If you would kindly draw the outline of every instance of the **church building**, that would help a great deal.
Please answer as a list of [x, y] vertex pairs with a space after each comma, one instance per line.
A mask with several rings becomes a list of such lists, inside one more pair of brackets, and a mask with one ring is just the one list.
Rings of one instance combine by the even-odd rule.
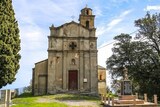
[[54, 25], [53, 24], [50, 28], [50, 34], [48, 37], [48, 59], [35, 63], [35, 68], [33, 68], [32, 89], [34, 95], [52, 94], [64, 92], [69, 92], [86, 93], [98, 95], [98, 75], [97, 54], [97, 44], [96, 29], [94, 25], [95, 14], [94, 16], [92, 13], [92, 9], [85, 7], [85, 8], [81, 10], [81, 12], [79, 16], [79, 23], [73, 21], [68, 23], [66, 23], [58, 27], [54, 27]]

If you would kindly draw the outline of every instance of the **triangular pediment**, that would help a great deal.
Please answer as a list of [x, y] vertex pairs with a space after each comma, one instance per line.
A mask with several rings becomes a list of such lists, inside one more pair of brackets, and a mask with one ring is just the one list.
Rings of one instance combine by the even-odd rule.
[[57, 31], [57, 35], [61, 37], [89, 37], [89, 34], [91, 33], [89, 33], [91, 30], [80, 24], [76, 22], [72, 21], [73, 22], [66, 23], [58, 27], [55, 27], [55, 28]]
[[70, 21], [72, 22], [66, 23], [56, 28], [58, 29], [63, 28], [65, 26], [71, 26], [76, 25], [74, 26], [79, 26], [87, 30], [90, 30], [88, 28], [82, 25], [81, 24], [74, 21]]

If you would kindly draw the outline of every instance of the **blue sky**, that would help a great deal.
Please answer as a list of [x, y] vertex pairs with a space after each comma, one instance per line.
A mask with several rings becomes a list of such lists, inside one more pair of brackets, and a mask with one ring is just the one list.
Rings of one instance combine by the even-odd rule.
[[47, 58], [47, 54], [48, 40], [47, 36], [51, 33], [49, 31], [49, 27], [53, 24], [55, 26], [59, 26], [65, 23], [74, 20], [70, 17], [75, 15], [74, 21], [78, 22], [79, 15], [81, 9], [85, 7], [86, 5], [93, 10], [93, 14], [96, 15], [95, 24], [96, 29], [97, 27], [96, 34], [98, 38], [98, 64], [105, 67], [105, 62], [107, 58], [112, 54], [111, 50], [112, 44], [101, 48], [99, 48], [109, 43], [113, 42], [113, 37], [121, 33], [129, 33], [133, 32], [137, 29], [134, 25], [134, 20], [144, 17], [144, 16], [148, 10], [151, 13], [160, 12], [160, 0], [13, 0], [13, 5], [15, 12], [16, 18], [18, 21], [20, 31], [21, 45], [21, 50], [20, 52], [22, 57], [20, 63], [20, 68], [16, 76], [16, 81], [11, 85], [7, 86], [3, 88], [16, 88], [23, 87], [29, 85], [30, 81], [32, 77], [32, 68], [34, 68], [34, 63], [38, 62]]

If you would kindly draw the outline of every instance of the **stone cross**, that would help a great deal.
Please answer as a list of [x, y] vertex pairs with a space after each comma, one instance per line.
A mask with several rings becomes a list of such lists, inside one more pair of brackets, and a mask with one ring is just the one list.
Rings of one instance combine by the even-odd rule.
[[74, 42], [71, 42], [69, 46], [71, 48], [72, 48], [73, 51], [77, 46]]
[[86, 5], [86, 9], [88, 7], [87, 3]]

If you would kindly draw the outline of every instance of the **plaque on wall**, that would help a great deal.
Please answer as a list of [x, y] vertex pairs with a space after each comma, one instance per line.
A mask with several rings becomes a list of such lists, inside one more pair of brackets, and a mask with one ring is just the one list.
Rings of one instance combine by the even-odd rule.
[[84, 82], [86, 83], [87, 82], [87, 78], [84, 78]]
[[131, 81], [127, 80], [129, 81], [122, 81], [121, 86], [121, 95], [131, 95], [132, 93], [132, 86]]

